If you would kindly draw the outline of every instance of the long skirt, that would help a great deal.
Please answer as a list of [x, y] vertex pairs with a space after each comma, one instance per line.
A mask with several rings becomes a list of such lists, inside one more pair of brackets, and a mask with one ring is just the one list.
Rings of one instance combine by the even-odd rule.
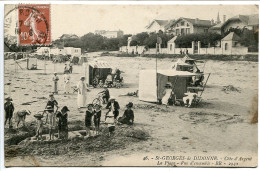
[[64, 83], [64, 85], [65, 93], [69, 93], [70, 91], [70, 82], [66, 83]]
[[78, 94], [77, 100], [78, 108], [82, 107], [86, 107], [86, 105], [87, 95]]
[[53, 85], [53, 93], [57, 93], [58, 91], [58, 82], [55, 82], [54, 80]]

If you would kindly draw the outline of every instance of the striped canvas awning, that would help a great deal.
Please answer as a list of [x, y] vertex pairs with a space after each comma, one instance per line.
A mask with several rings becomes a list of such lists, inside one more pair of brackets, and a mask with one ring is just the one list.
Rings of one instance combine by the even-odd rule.
[[88, 64], [94, 68], [112, 68], [112, 67], [109, 63], [102, 61], [93, 61]]

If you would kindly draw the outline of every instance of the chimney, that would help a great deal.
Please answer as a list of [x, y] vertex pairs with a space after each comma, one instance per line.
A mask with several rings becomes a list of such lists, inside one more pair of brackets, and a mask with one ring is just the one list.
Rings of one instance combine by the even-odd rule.
[[227, 22], [226, 21], [226, 15], [223, 15], [223, 23]]
[[213, 18], [211, 21], [211, 25], [214, 25], [215, 24]]

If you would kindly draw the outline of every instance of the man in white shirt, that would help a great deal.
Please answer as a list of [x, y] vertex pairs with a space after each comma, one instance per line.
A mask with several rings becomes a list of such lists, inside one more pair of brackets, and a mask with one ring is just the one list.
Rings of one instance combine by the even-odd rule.
[[197, 93], [191, 93], [188, 89], [188, 92], [183, 94], [185, 94], [185, 96], [183, 97], [183, 101], [185, 105], [186, 106], [191, 107], [193, 100], [195, 100], [198, 95]]

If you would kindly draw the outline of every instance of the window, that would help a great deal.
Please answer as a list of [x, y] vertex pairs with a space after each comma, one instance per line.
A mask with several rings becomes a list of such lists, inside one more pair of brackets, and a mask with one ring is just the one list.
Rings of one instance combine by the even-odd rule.
[[177, 27], [179, 27], [178, 23], [176, 26]]
[[190, 26], [187, 22], [187, 27], [189, 27]]
[[170, 44], [170, 51], [172, 51], [172, 44]]
[[225, 50], [228, 50], [228, 43], [225, 43]]
[[186, 34], [190, 34], [190, 28], [186, 28]]
[[184, 22], [181, 22], [181, 26], [184, 26]]
[[176, 29], [176, 35], [179, 35], [180, 34], [179, 29]]
[[184, 35], [185, 34], [184, 29], [181, 29], [181, 35]]

